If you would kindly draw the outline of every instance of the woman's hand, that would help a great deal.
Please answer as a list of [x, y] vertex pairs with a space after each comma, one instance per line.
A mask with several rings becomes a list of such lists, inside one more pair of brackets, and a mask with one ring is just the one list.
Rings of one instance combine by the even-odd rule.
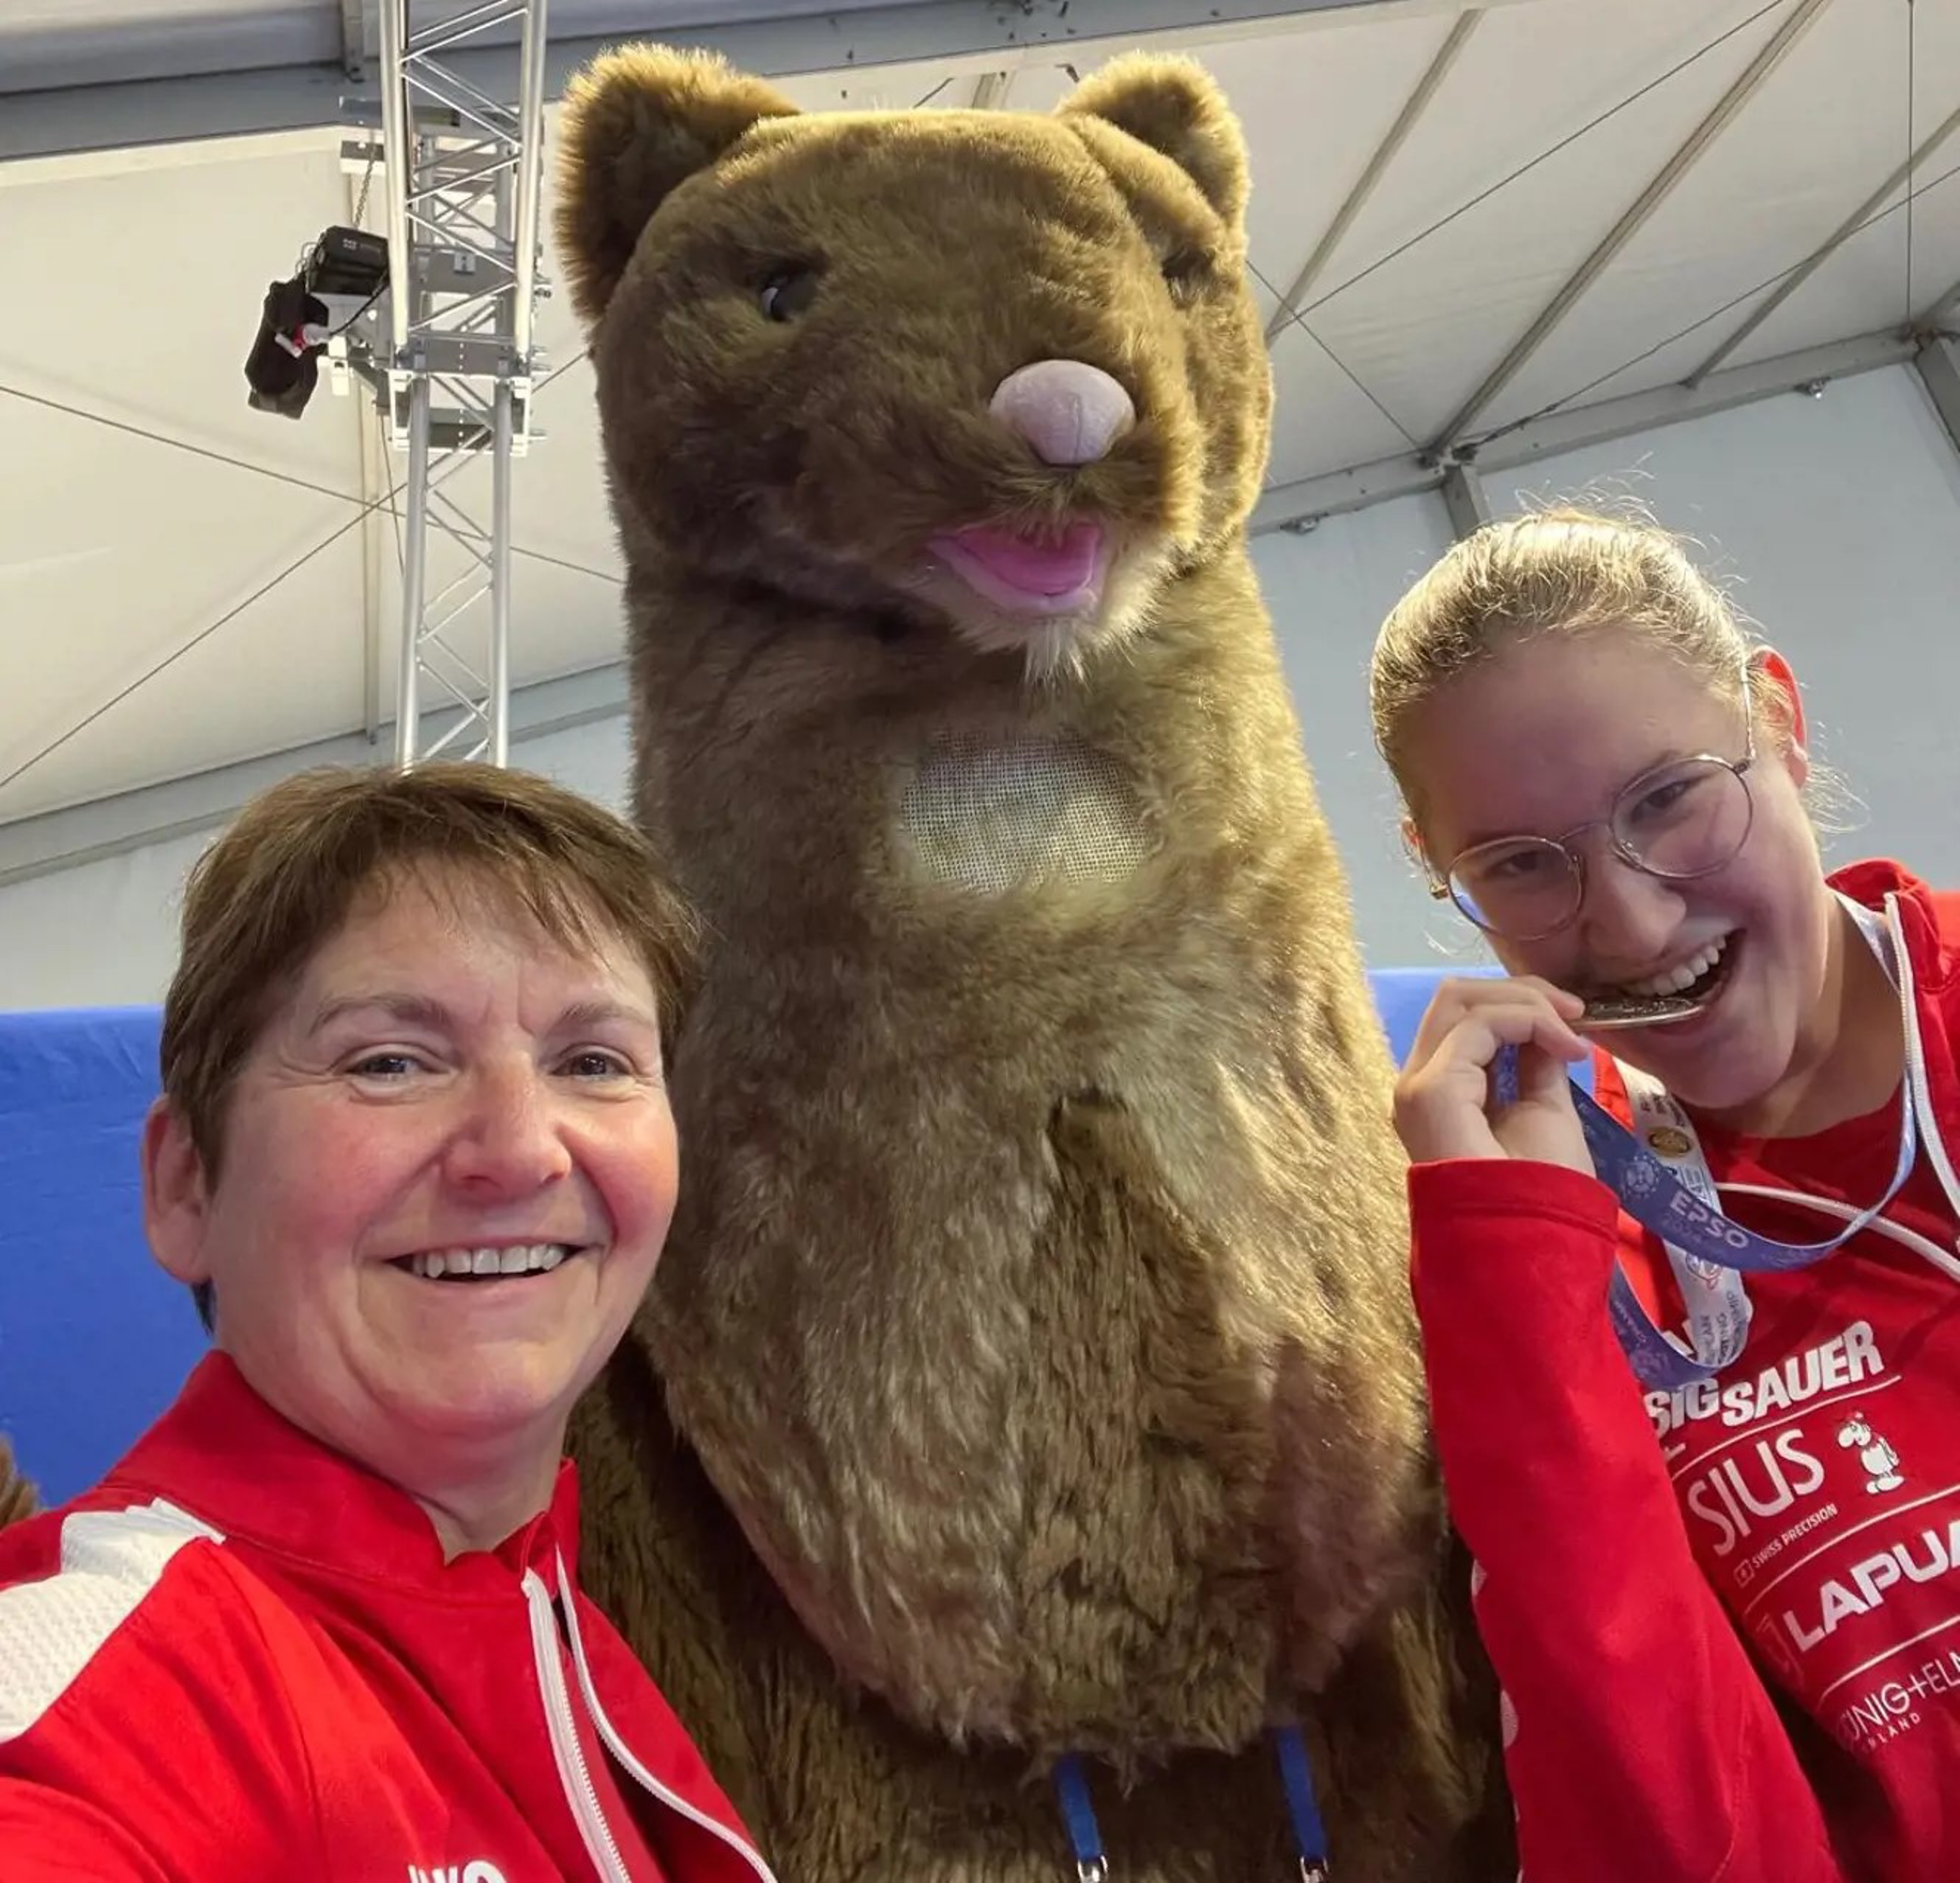
[[[1414, 1163], [1459, 1158], [1513, 1158], [1558, 1163], [1589, 1175], [1594, 1170], [1573, 1100], [1567, 1067], [1586, 1057], [1590, 1049], [1570, 1024], [1584, 1009], [1581, 999], [1535, 977], [1451, 979], [1441, 984], [1426, 1012], [1395, 1093], [1395, 1128]], [[1493, 1067], [1502, 1048], [1516, 1048], [1517, 1096], [1508, 1105], [1500, 1102], [1493, 1087]]]

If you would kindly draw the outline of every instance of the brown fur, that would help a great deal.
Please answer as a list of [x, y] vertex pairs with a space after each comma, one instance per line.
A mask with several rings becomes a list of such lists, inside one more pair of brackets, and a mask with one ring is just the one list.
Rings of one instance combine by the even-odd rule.
[[[1338, 1873], [1355, 1883], [1507, 1875], [1492, 1695], [1475, 1659], [1427, 1446], [1386, 1047], [1360, 965], [1343, 871], [1318, 806], [1244, 535], [1267, 451], [1271, 380], [1244, 269], [1245, 158], [1235, 121], [1204, 75], [1184, 62], [1132, 57], [1093, 76], [1057, 113], [813, 116], [714, 62], [643, 48], [603, 61], [571, 94], [561, 237], [591, 342], [616, 512], [628, 563], [640, 815], [673, 856], [712, 937], [672, 1069], [684, 1155], [680, 1213], [636, 1332], [577, 1420], [591, 1576], [789, 1883], [878, 1878], [1007, 1883], [1061, 1874], [1067, 1851], [1047, 1770], [1063, 1751], [1099, 1754], [1098, 1803], [1118, 1875], [1160, 1883], [1231, 1883], [1286, 1871], [1285, 1818], [1264, 1728], [1297, 1710], [1314, 1740]], [[931, 532], [982, 520], [1034, 531], [1087, 514], [1112, 524], [1125, 552], [1102, 616], [1080, 631], [1029, 636], [926, 569]], [[1139, 421], [1099, 463], [1055, 471], [988, 415], [994, 386], [1039, 358], [1088, 361], [1125, 384]], [[1034, 740], [1061, 755], [1065, 812], [972, 809], [949, 835], [905, 806], [937, 763], [972, 790], [1001, 752]], [[1076, 818], [1094, 841], [1080, 857], [976, 888], [974, 864]], [[816, 271], [807, 307], [773, 322], [759, 297], [789, 267]]]
[[7, 1439], [0, 1436], [0, 1528], [33, 1515], [39, 1508], [39, 1499], [35, 1487], [19, 1472]]

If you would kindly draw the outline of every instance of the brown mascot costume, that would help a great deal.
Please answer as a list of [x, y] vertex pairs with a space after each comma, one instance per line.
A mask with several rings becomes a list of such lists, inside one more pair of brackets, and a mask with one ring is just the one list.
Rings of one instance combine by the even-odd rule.
[[0, 1528], [34, 1514], [40, 1506], [35, 1487], [20, 1474], [13, 1458], [11, 1447], [4, 1436], [0, 1436]]
[[608, 56], [573, 85], [565, 112], [560, 245], [591, 346], [612, 498], [628, 570], [639, 816], [676, 859], [710, 935], [671, 1075], [684, 1155], [680, 1214], [635, 1334], [579, 1414], [590, 1579], [695, 1734], [784, 1883], [1055, 1883], [1104, 1863], [1114, 1883], [1279, 1883], [1320, 1853], [1305, 1770], [1341, 1883], [1495, 1883], [1510, 1873], [1494, 1695], [1478, 1665], [1427, 1442], [1386, 1053], [1247, 547], [1268, 440], [1271, 383], [1244, 263], [1246, 162], [1237, 124], [1204, 73], [1185, 62], [1132, 56], [1092, 76], [1054, 113], [803, 114], [768, 85], [712, 62], [644, 47]]

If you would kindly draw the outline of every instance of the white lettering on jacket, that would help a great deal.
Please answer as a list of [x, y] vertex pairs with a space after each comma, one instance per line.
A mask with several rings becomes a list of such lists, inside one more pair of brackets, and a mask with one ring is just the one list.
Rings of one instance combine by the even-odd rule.
[[1851, 1386], [1883, 1372], [1884, 1366], [1870, 1323], [1860, 1320], [1830, 1341], [1786, 1358], [1746, 1380], [1698, 1382], [1672, 1392], [1653, 1392], [1646, 1396], [1646, 1407], [1659, 1439], [1688, 1423], [1719, 1417], [1723, 1426], [1740, 1428], [1775, 1411], [1799, 1405], [1822, 1395]]
[[503, 1873], [496, 1865], [480, 1858], [461, 1866], [436, 1865], [424, 1868], [411, 1864], [407, 1866], [408, 1883], [507, 1883]]
[[1755, 1440], [1753, 1448], [1725, 1455], [1690, 1481], [1682, 1497], [1688, 1512], [1713, 1531], [1714, 1554], [1723, 1558], [1754, 1534], [1756, 1521], [1779, 1516], [1822, 1485], [1825, 1474], [1822, 1462], [1806, 1449], [1802, 1427], [1792, 1427]]
[[1873, 1612], [1888, 1600], [1888, 1591], [1903, 1580], [1916, 1583], [1930, 1582], [1960, 1568], [1960, 1519], [1956, 1519], [1943, 1532], [1926, 1528], [1914, 1541], [1897, 1542], [1856, 1563], [1840, 1576], [1823, 1581], [1806, 1606], [1804, 1616], [1787, 1608], [1780, 1617], [1783, 1626], [1799, 1652], [1809, 1653], [1828, 1639], [1847, 1619]]

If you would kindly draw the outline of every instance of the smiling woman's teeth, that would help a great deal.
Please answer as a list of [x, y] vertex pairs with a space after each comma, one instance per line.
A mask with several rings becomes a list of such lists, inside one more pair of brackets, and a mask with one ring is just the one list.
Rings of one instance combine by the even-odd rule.
[[406, 1265], [412, 1274], [426, 1279], [440, 1279], [449, 1276], [485, 1277], [548, 1271], [555, 1268], [572, 1252], [570, 1245], [540, 1244], [504, 1248], [461, 1248], [419, 1253], [408, 1258]]
[[1661, 996], [1685, 990], [1709, 973], [1720, 960], [1726, 946], [1728, 937], [1725, 936], [1710, 943], [1694, 957], [1662, 975], [1624, 984], [1624, 992], [1638, 996]]

